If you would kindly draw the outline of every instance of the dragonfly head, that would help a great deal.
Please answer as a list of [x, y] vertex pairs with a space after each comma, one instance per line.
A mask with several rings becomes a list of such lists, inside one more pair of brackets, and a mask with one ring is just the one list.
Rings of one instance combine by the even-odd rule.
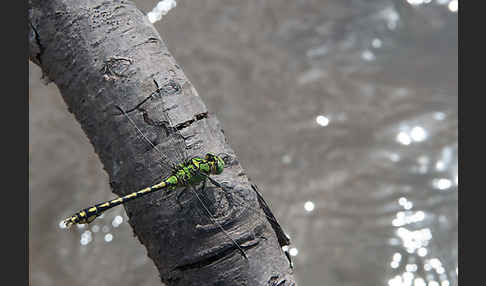
[[225, 163], [224, 163], [223, 159], [219, 156], [215, 155], [211, 153], [207, 153], [205, 157], [205, 158], [208, 162], [212, 163], [213, 168], [211, 168], [211, 174], [217, 175], [222, 173], [223, 172]]

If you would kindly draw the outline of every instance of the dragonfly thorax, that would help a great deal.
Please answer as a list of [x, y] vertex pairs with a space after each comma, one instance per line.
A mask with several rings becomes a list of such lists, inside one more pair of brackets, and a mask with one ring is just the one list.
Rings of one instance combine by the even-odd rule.
[[199, 157], [195, 157], [190, 160], [184, 164], [180, 164], [173, 174], [177, 179], [177, 185], [197, 184], [204, 180], [207, 176], [221, 174], [224, 168], [224, 162], [221, 157], [209, 153], [203, 158]]

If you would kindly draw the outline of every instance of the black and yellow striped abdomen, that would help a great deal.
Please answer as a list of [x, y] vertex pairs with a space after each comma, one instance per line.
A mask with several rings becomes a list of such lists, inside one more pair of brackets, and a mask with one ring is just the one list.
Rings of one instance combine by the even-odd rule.
[[100, 203], [88, 208], [84, 209], [80, 211], [68, 218], [64, 220], [66, 227], [69, 227], [74, 224], [86, 224], [92, 222], [95, 218], [99, 216], [105, 211], [119, 205], [151, 193], [174, 186], [175, 186], [174, 181], [177, 182], [177, 178], [171, 176], [165, 180], [155, 185], [140, 190], [118, 198]]

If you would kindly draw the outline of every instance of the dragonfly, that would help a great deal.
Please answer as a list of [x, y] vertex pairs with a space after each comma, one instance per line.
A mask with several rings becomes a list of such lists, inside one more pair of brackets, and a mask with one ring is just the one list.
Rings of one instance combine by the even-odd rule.
[[[207, 153], [203, 156], [195, 156], [191, 158], [186, 154], [187, 147], [178, 129], [173, 126], [168, 115], [164, 114], [163, 127], [170, 140], [170, 145], [175, 146], [174, 150], [177, 161], [169, 159], [147, 136], [137, 125], [129, 113], [136, 110], [140, 110], [145, 101], [131, 109], [125, 110], [118, 106], [116, 107], [143, 140], [149, 147], [154, 149], [161, 158], [159, 165], [161, 169], [166, 171], [170, 167], [169, 176], [161, 180], [156, 184], [141, 189], [117, 198], [92, 205], [77, 212], [62, 221], [67, 229], [77, 224], [89, 224], [106, 211], [110, 209], [156, 192], [164, 192], [169, 193], [179, 188], [183, 188], [183, 192], [177, 194], [177, 201], [187, 189], [196, 197], [208, 217], [233, 243], [245, 258], [247, 258], [245, 251], [229, 234], [217, 220], [204, 201], [205, 188], [208, 181], [222, 191], [228, 193], [234, 191], [229, 187], [215, 180], [211, 176], [220, 174], [224, 171], [227, 154], [219, 154]], [[243, 199], [237, 196], [231, 197], [242, 205], [256, 212], [258, 216], [267, 220], [270, 224], [276, 235], [278, 241], [287, 258], [292, 269], [293, 265], [289, 252], [290, 238], [284, 231], [256, 186], [252, 183], [251, 188], [256, 193], [259, 209], [248, 205]], [[160, 87], [154, 79], [156, 90], [146, 100], [156, 97], [161, 98], [178, 92], [180, 88], [172, 82]], [[202, 185], [199, 191], [195, 189], [198, 185]]]

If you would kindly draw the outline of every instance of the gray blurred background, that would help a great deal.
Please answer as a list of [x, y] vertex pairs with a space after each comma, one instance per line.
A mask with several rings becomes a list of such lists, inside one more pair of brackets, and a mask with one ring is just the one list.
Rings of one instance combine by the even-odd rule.
[[[261, 0], [179, 0], [176, 7], [155, 25], [172, 53], [211, 111], [217, 115], [231, 144], [254, 183], [259, 185], [275, 214], [292, 239], [296, 276], [301, 286], [342, 285], [385, 285], [444, 286], [457, 285], [458, 189], [457, 160], [458, 134], [458, 55], [457, 0], [334, 0], [297, 0], [293, 1]], [[108, 185], [108, 178], [86, 137], [66, 107], [55, 84], [43, 85], [39, 68], [31, 63], [29, 72], [29, 258], [31, 285], [141, 285], [160, 285], [158, 272], [127, 224], [124, 210], [120, 206], [88, 226], [67, 232], [58, 225], [62, 218], [89, 204], [114, 197]], [[143, 12], [150, 12], [157, 0], [134, 1]]]

